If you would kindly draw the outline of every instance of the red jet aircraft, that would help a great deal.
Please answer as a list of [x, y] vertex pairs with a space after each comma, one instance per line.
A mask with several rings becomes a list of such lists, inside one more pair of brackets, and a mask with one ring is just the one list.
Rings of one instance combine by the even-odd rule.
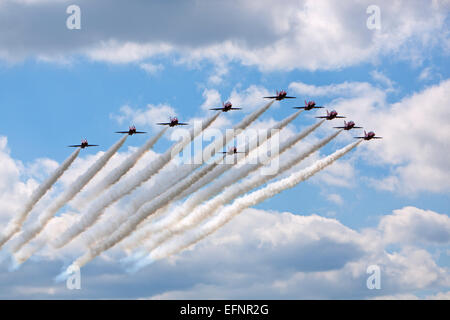
[[337, 118], [347, 118], [343, 116], [338, 116], [338, 115], [337, 111], [333, 110], [330, 113], [327, 109], [327, 116], [318, 116], [315, 118], [321, 118], [325, 119], [330, 120]]
[[325, 108], [322, 106], [316, 106], [316, 105], [315, 101], [306, 101], [305, 99], [305, 106], [301, 107], [294, 107], [294, 109], [299, 109], [310, 110], [314, 108]]
[[354, 137], [357, 139], [371, 140], [372, 139], [382, 139], [382, 137], [377, 137], [373, 131], [371, 131], [367, 133], [366, 132], [365, 130], [364, 132], [364, 137]]
[[333, 128], [348, 130], [359, 128], [363, 128], [362, 127], [358, 127], [354, 125], [356, 124], [352, 121], [346, 122], [344, 119], [344, 126], [340, 127], [335, 127]]
[[283, 90], [279, 91], [281, 92], [276, 91], [276, 96], [271, 96], [265, 97], [263, 98], [270, 99], [274, 99], [279, 101], [285, 99], [293, 99], [297, 97], [287, 96], [287, 92]]
[[144, 134], [148, 132], [137, 131], [135, 126], [133, 125], [134, 126], [130, 126], [128, 131], [120, 131], [116, 132], [116, 133], [132, 135], [135, 134]]
[[246, 153], [244, 152], [239, 152], [238, 153], [237, 148], [235, 145], [234, 147], [230, 147], [228, 151], [224, 152], [221, 153], [226, 154], [231, 154], [229, 155], [233, 154], [242, 153]]
[[222, 106], [223, 107], [212, 108], [209, 110], [220, 110], [224, 112], [228, 112], [230, 110], [240, 110], [243, 108], [237, 107], [232, 107], [232, 103], [230, 102], [228, 102], [224, 103], [223, 101]]
[[187, 123], [183, 123], [179, 122], [178, 118], [174, 117], [170, 117], [170, 122], [166, 123], [156, 123], [159, 125], [167, 125], [171, 127], [177, 126], [180, 125], [188, 125]]
[[67, 147], [81, 147], [79, 148], [83, 149], [87, 147], [91, 147], [100, 146], [98, 145], [93, 145], [89, 144], [87, 140], [85, 139], [82, 140], [80, 145], [71, 145]]

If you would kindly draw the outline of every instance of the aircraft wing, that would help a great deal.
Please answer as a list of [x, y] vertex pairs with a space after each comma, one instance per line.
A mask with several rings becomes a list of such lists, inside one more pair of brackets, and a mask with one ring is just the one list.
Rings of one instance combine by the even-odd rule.
[[267, 96], [269, 97], [264, 97], [262, 98], [271, 99], [275, 99], [279, 97], [277, 96]]
[[337, 116], [334, 118], [347, 118], [344, 116]]
[[224, 108], [220, 107], [218, 108], [212, 108], [208, 110], [224, 110]]
[[382, 139], [382, 137], [374, 137], [371, 139]]
[[309, 107], [302, 106], [300, 107], [292, 107], [295, 109], [304, 109], [309, 108], [307, 109], [320, 108], [324, 108], [323, 106], [319, 106]]
[[171, 125], [171, 123], [157, 123], [157, 125]]
[[297, 97], [290, 96], [286, 96], [283, 98], [288, 99], [293, 99]]
[[67, 147], [81, 147], [81, 145], [70, 145]]
[[321, 118], [326, 119], [329, 117], [327, 116], [316, 116], [316, 118]]
[[242, 110], [242, 108], [238, 107], [234, 107], [230, 108], [230, 110]]
[[134, 133], [139, 134], [145, 134], [148, 132], [137, 131]]
[[190, 125], [187, 123], [177, 123], [177, 125]]
[[100, 145], [95, 145], [89, 144], [85, 147], [95, 147]]
[[128, 131], [116, 131], [118, 132], [114, 132], [117, 133], [123, 134], [127, 134], [130, 132]]

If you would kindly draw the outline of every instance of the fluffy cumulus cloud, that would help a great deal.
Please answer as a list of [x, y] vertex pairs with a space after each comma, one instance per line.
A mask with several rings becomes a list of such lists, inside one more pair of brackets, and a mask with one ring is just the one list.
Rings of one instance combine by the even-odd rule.
[[[85, 0], [78, 1], [82, 14], [81, 30], [69, 31], [65, 25], [65, 10], [71, 1], [18, 1], [8, 0], [1, 3], [0, 27], [11, 31], [0, 36], [0, 58], [10, 61], [33, 57], [49, 60], [71, 59], [74, 55], [82, 55], [94, 60], [116, 63], [140, 62], [146, 59], [163, 55], [176, 55], [178, 62], [195, 63], [205, 59], [216, 63], [215, 75], [210, 78], [211, 83], [220, 83], [222, 75], [227, 73], [226, 63], [233, 61], [267, 70], [316, 69], [334, 69], [369, 61], [376, 62], [378, 57], [388, 54], [420, 62], [427, 53], [424, 49], [439, 46], [448, 51], [448, 35], [445, 31], [445, 20], [449, 4], [445, 1], [434, 1], [430, 4], [422, 1], [378, 1], [381, 14], [381, 28], [376, 30], [367, 29], [367, 7], [373, 3], [369, 1], [338, 3], [334, 1], [283, 1], [275, 6], [268, 0], [253, 2], [239, 0], [231, 1], [186, 2], [136, 1], [112, 5], [104, 0], [94, 2]], [[21, 22], [21, 28], [9, 28], [17, 22]]]
[[450, 245], [450, 218], [445, 215], [440, 215], [432, 211], [427, 211], [412, 207], [406, 207], [399, 210], [395, 210], [392, 215], [383, 217], [380, 222], [380, 228], [383, 232], [384, 236], [384, 240], [388, 243], [407, 243], [409, 244], [420, 243]]
[[34, 189], [56, 168], [57, 164], [55, 161], [45, 158], [36, 160], [30, 163], [25, 164], [11, 157], [10, 150], [8, 146], [8, 140], [5, 136], [0, 136], [0, 212], [0, 220], [3, 226], [19, 209], [26, 199], [31, 196]]
[[[202, 281], [189, 288], [172, 290], [150, 296], [154, 299], [165, 298], [244, 298], [250, 296], [260, 298], [366, 298], [406, 293], [425, 288], [437, 290], [436, 298], [444, 293], [438, 292], [450, 284], [448, 270], [437, 265], [430, 254], [422, 249], [410, 247], [389, 253], [385, 250], [382, 240], [385, 234], [381, 225], [374, 229], [358, 232], [343, 225], [336, 220], [315, 216], [300, 216], [289, 213], [268, 212], [260, 210], [249, 209], [216, 234], [168, 262], [174, 268], [184, 265], [190, 270], [192, 262], [198, 260], [198, 264], [206, 266], [201, 272], [204, 276]], [[368, 265], [377, 265], [381, 268], [382, 287], [380, 291], [370, 291], [366, 285]], [[445, 215], [434, 213], [433, 218], [442, 219]], [[409, 233], [414, 234], [415, 230], [411, 228]]]
[[[255, 67], [261, 71], [318, 70], [337, 70], [367, 62], [376, 65], [363, 82], [354, 80], [318, 85], [305, 80], [291, 82], [287, 89], [295, 95], [316, 100], [381, 136], [383, 140], [364, 143], [353, 152], [311, 179], [312, 183], [319, 186], [325, 202], [343, 210], [347, 203], [346, 190], [362, 181], [375, 188], [403, 195], [418, 194], [424, 191], [445, 194], [450, 190], [450, 119], [450, 81], [436, 74], [437, 67], [420, 65], [437, 47], [444, 56], [450, 53], [448, 25], [449, 1], [377, 1], [381, 12], [380, 30], [371, 30], [366, 27], [368, 1], [347, 2], [303, 0], [286, 0], [274, 5], [272, 1], [131, 1], [112, 4], [105, 0], [77, 2], [81, 9], [81, 30], [67, 30], [65, 23], [68, 0], [0, 0], [0, 29], [9, 31], [0, 33], [0, 61], [12, 64], [29, 59], [48, 62], [67, 63], [86, 60], [116, 64], [131, 64], [154, 78], [167, 67], [166, 62], [193, 67], [212, 66], [200, 106], [204, 113], [228, 100], [244, 110], [217, 119], [210, 130], [230, 128], [244, 116], [267, 103], [261, 97], [275, 94], [261, 84], [236, 84], [225, 97], [216, 88], [234, 65]], [[54, 283], [54, 277], [73, 259], [84, 253], [91, 236], [105, 225], [115, 223], [135, 199], [145, 199], [160, 186], [176, 179], [178, 164], [174, 160], [148, 183], [109, 207], [92, 228], [58, 251], [49, 243], [78, 220], [90, 199], [90, 192], [137, 148], [118, 151], [103, 169], [56, 217], [30, 245], [37, 254], [13, 272], [8, 272], [9, 261], [3, 260], [5, 251], [0, 252], [0, 297], [5, 298], [283, 298], [302, 298], [449, 299], [450, 271], [445, 265], [450, 251], [450, 221], [447, 213], [410, 206], [390, 208], [367, 228], [350, 227], [333, 218], [340, 215], [328, 212], [329, 217], [318, 216], [313, 212], [281, 212], [251, 208], [244, 211], [219, 231], [178, 254], [156, 261], [134, 273], [127, 251], [118, 245], [82, 268], [82, 291], [68, 291], [63, 283]], [[24, 163], [12, 157], [6, 137], [0, 137], [0, 222], [4, 227], [38, 186], [59, 164], [47, 158]], [[123, 126], [135, 125], [140, 129], [154, 133], [162, 128], [156, 124], [178, 114], [169, 104], [149, 104], [141, 106], [124, 105], [109, 117]], [[391, 80], [378, 62], [385, 57], [411, 61], [417, 68], [417, 83], [430, 86], [392, 101], [391, 96], [400, 93], [401, 80]], [[31, 213], [30, 220], [35, 222], [40, 212], [105, 152], [100, 151], [90, 155], [81, 154]], [[327, 123], [285, 154], [290, 158], [330, 133], [331, 124]], [[368, 290], [366, 283], [370, 265], [380, 266], [382, 290]], [[150, 150], [127, 175], [134, 175], [159, 155]], [[266, 115], [252, 123], [249, 129], [267, 129], [278, 121]], [[326, 150], [314, 154], [282, 176], [314, 163]], [[279, 137], [282, 141], [302, 129], [290, 124]], [[348, 143], [354, 135], [340, 134], [332, 144]], [[200, 115], [186, 115], [186, 122], [194, 123]], [[300, 115], [310, 121], [316, 114], [311, 111]], [[270, 109], [276, 110], [281, 103], [275, 102]]]
[[155, 105], [149, 104], [143, 108], [135, 108], [125, 105], [120, 108], [119, 114], [112, 114], [111, 118], [115, 119], [120, 125], [128, 123], [143, 127], [149, 127], [155, 130], [162, 128], [156, 124], [159, 122], [168, 122], [170, 121], [169, 117], [173, 117], [177, 115], [175, 109], [169, 105], [165, 104], [161, 104]]
[[368, 130], [372, 130], [384, 138], [382, 142], [376, 141], [364, 144], [364, 148], [359, 148], [359, 154], [369, 165], [390, 165], [391, 171], [387, 176], [376, 179], [371, 177], [370, 183], [378, 188], [401, 193], [416, 193], [420, 191], [447, 192], [450, 188], [449, 182], [450, 162], [449, 153], [444, 151], [449, 149], [450, 128], [448, 122], [444, 119], [449, 119], [450, 114], [446, 105], [450, 98], [450, 81], [446, 80], [392, 103], [387, 103], [387, 94], [385, 89], [376, 87], [366, 82], [344, 83], [319, 86], [298, 82], [291, 83], [290, 88], [297, 93], [312, 97], [326, 97], [330, 99], [329, 108], [334, 108], [344, 115], [352, 115], [349, 119], [354, 121]]
[[200, 107], [204, 110], [210, 110], [208, 109], [213, 108], [220, 107], [222, 104], [222, 99], [220, 94], [217, 90], [213, 89], [204, 89], [203, 93], [202, 94], [205, 101], [204, 102]]
[[[386, 249], [383, 238], [389, 235], [388, 224], [395, 228], [397, 212], [385, 216], [378, 226], [360, 232], [347, 227], [336, 220], [315, 215], [301, 216], [286, 212], [271, 212], [249, 208], [218, 232], [195, 246], [171, 258], [159, 261], [135, 273], [125, 273], [124, 266], [116, 263], [123, 255], [116, 250], [104, 255], [82, 270], [83, 289], [77, 292], [65, 290], [63, 284], [49, 284], [61, 261], [46, 258], [43, 252], [31, 262], [10, 275], [1, 291], [1, 296], [42, 297], [90, 297], [172, 299], [215, 298], [352, 298], [397, 298], [413, 296], [419, 290], [425, 290], [429, 294], [420, 298], [445, 298], [450, 284], [449, 270], [437, 264], [434, 257], [428, 251], [412, 246], [407, 246], [394, 251]], [[379, 265], [381, 272], [381, 290], [369, 290], [366, 285], [368, 275], [367, 268], [371, 265]], [[42, 265], [43, 259], [48, 260], [46, 267], [38, 268], [45, 274], [34, 279], [29, 279], [30, 266]], [[408, 231], [411, 238], [424, 232], [414, 227], [415, 221], [404, 221], [404, 232]], [[432, 223], [439, 223], [445, 215], [429, 211]], [[416, 208], [404, 208], [402, 211], [421, 210]]]
[[[450, 222], [447, 215], [412, 207], [406, 207], [382, 216], [378, 225], [368, 229], [358, 230], [347, 227], [337, 220], [314, 215], [303, 216], [293, 213], [248, 209], [216, 233], [180, 254], [158, 261], [136, 273], [126, 273], [129, 264], [118, 263], [125, 254], [119, 247], [109, 251], [82, 269], [83, 290], [75, 292], [65, 289], [65, 283], [54, 283], [53, 279], [60, 271], [62, 266], [85, 250], [85, 237], [78, 238], [69, 246], [61, 250], [55, 250], [51, 245], [45, 246], [29, 261], [13, 272], [7, 272], [5, 263], [1, 264], [2, 297], [117, 298], [290, 298], [386, 298], [412, 296], [418, 289], [433, 293], [424, 298], [445, 298], [450, 282], [448, 269], [439, 265], [435, 256], [423, 248], [424, 244], [438, 249], [448, 247], [450, 240]], [[25, 197], [38, 185], [35, 181], [27, 190], [21, 180], [29, 181], [21, 172], [34, 172], [23, 167], [20, 163], [11, 159], [4, 137], [1, 151], [2, 163], [9, 164], [2, 172], [15, 196], [1, 202], [10, 205], [16, 210]], [[77, 210], [66, 208], [47, 227], [38, 240], [52, 239], [77, 220]], [[102, 154], [87, 157], [81, 156], [60, 182], [63, 188], [75, 176]], [[382, 290], [368, 290], [366, 284], [368, 276], [367, 272], [368, 265], [377, 265], [381, 268]], [[98, 222], [106, 223], [125, 208], [130, 202], [126, 199], [107, 210], [107, 214]], [[132, 150], [118, 152], [101, 174], [105, 175], [122, 161]], [[130, 174], [134, 173], [154, 157], [154, 153], [149, 153]], [[2, 207], [2, 220], [6, 222], [11, 216]], [[341, 202], [337, 194], [330, 201]], [[389, 247], [393, 244], [399, 247], [394, 250]], [[25, 189], [23, 193], [15, 192], [21, 188]], [[83, 194], [88, 194], [89, 185]]]

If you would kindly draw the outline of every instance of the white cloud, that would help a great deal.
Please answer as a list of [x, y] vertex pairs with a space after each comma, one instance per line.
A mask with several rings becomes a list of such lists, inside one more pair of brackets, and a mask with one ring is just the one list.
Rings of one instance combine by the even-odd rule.
[[175, 109], [169, 105], [165, 104], [160, 104], [156, 105], [148, 104], [145, 108], [141, 109], [135, 109], [127, 105], [122, 106], [118, 115], [114, 114], [110, 116], [117, 121], [120, 125], [124, 125], [128, 122], [130, 125], [134, 125], [144, 127], [149, 127], [155, 130], [162, 128], [156, 124], [159, 122], [168, 122], [170, 117], [177, 115]]
[[[419, 300], [420, 298], [414, 294], [410, 294], [406, 293], [407, 294], [401, 294], [385, 296], [380, 296], [375, 298], [375, 299], [380, 300]], [[440, 292], [432, 295], [428, 295], [423, 298], [426, 300], [450, 300], [450, 291], [446, 291], [448, 292]]]
[[58, 165], [55, 161], [43, 158], [33, 161], [28, 164], [24, 164], [20, 161], [16, 160], [11, 157], [7, 138], [0, 135], [0, 220], [3, 225], [20, 210], [24, 202], [30, 197], [32, 193], [38, 186]]
[[[234, 88], [231, 93], [229, 99], [233, 104], [233, 105], [241, 107], [243, 112], [247, 113], [252, 111], [262, 106], [263, 104], [269, 102], [262, 100], [262, 97], [274, 94], [274, 92], [270, 93], [267, 89], [261, 86], [252, 85], [247, 88], [243, 90], [238, 90], [242, 88]], [[272, 108], [276, 107], [276, 103], [270, 107]]]
[[219, 92], [217, 90], [213, 89], [204, 89], [203, 94], [202, 92], [203, 97], [205, 100], [201, 107], [204, 110], [209, 110], [210, 108], [219, 107], [222, 105], [221, 96]]
[[122, 43], [112, 40], [103, 42], [96, 47], [89, 49], [85, 54], [91, 59], [97, 61], [104, 61], [104, 62], [121, 64], [141, 61], [149, 57], [153, 57], [158, 55], [171, 53], [172, 49], [171, 46], [163, 43], [153, 44], [144, 44], [129, 42]]
[[158, 64], [144, 63], [139, 64], [140, 68], [147, 72], [148, 74], [153, 75], [163, 70], [164, 68], [165, 67], [161, 64]]
[[383, 240], [387, 243], [422, 243], [446, 245], [450, 244], [450, 218], [444, 214], [439, 214], [429, 210], [427, 211], [412, 207], [406, 207], [398, 210], [394, 210], [392, 215], [384, 216], [380, 222], [379, 228], [383, 233]]
[[419, 76], [419, 80], [424, 81], [430, 80], [432, 78], [431, 71], [431, 67], [425, 67], [421, 72]]
[[[78, 5], [90, 14], [90, 28], [82, 29], [84, 33], [75, 38], [67, 36], [62, 27], [58, 29], [65, 3], [61, 1], [51, 6], [48, 1], [22, 0], [5, 7], [0, 18], [4, 29], [20, 17], [23, 24], [22, 28], [17, 28], [12, 36], [0, 37], [0, 56], [9, 61], [16, 61], [30, 57], [43, 56], [49, 59], [53, 56], [61, 60], [61, 55], [85, 55], [94, 60], [115, 63], [139, 62], [157, 56], [176, 56], [176, 60], [191, 64], [206, 60], [214, 63], [216, 67], [208, 81], [217, 85], [228, 71], [226, 65], [235, 61], [247, 66], [255, 66], [262, 70], [325, 69], [337, 69], [366, 62], [377, 63], [381, 57], [392, 55], [399, 59], [408, 59], [419, 65], [434, 47], [439, 47], [448, 52], [448, 34], [445, 30], [445, 19], [448, 14], [448, 1], [433, 1], [431, 5], [420, 0], [393, 2], [384, 0], [377, 3], [381, 10], [381, 30], [369, 30], [366, 25], [367, 16], [366, 9], [372, 2], [366, 1], [338, 3], [332, 0], [322, 1], [306, 0], [302, 1], [286, 0], [282, 6], [273, 6], [273, 1], [265, 0], [252, 3], [241, 0], [230, 2], [215, 1], [193, 6], [182, 2], [174, 3], [160, 3], [142, 2], [131, 6], [124, 4], [111, 7], [104, 1], [93, 2], [85, 0], [80, 0]], [[112, 20], [110, 17], [133, 16], [133, 23], [117, 18]], [[44, 46], [32, 39], [41, 38]], [[105, 6], [111, 14], [105, 16]]]
[[292, 82], [289, 86], [289, 88], [298, 94], [307, 96], [316, 97], [328, 96], [335, 97], [337, 96], [342, 97], [352, 97], [361, 95], [366, 94], [374, 90], [373, 86], [366, 82], [349, 82], [345, 81], [345, 82], [337, 84], [324, 85], [320, 86], [313, 85], [301, 82]]
[[385, 86], [387, 92], [392, 91], [394, 91], [395, 82], [393, 81], [383, 73], [377, 70], [373, 70], [370, 74], [373, 79], [378, 82]]
[[[204, 277], [190, 287], [171, 290], [152, 295], [152, 299], [198, 299], [205, 298], [228, 299], [239, 299], [249, 297], [261, 299], [286, 298], [292, 299], [357, 298], [369, 298], [377, 296], [383, 298], [412, 296], [412, 292], [422, 289], [437, 291], [450, 285], [450, 276], [448, 270], [437, 265], [430, 254], [425, 250], [412, 247], [405, 247], [390, 253], [385, 250], [380, 229], [376, 228], [369, 232], [360, 233], [344, 226], [336, 220], [317, 216], [300, 216], [287, 213], [268, 212], [254, 209], [248, 209], [221, 230], [178, 256], [171, 263], [171, 268], [184, 267], [189, 269], [203, 264], [206, 270], [198, 270]], [[365, 270], [371, 263], [381, 266], [382, 290], [368, 290], [365, 286], [368, 275]], [[405, 228], [414, 237], [416, 230], [406, 224]], [[214, 272], [205, 271], [213, 266]], [[391, 215], [387, 215], [388, 223]]]
[[311, 181], [318, 184], [324, 184], [331, 185], [341, 187], [354, 187], [356, 179], [356, 170], [353, 161], [345, 160], [346, 161], [341, 160], [337, 161], [331, 166], [327, 168], [315, 176]]
[[[345, 83], [322, 86], [314, 86], [301, 83], [292, 83], [290, 87], [298, 92], [321, 96], [332, 96], [339, 94], [345, 95], [332, 100], [330, 104], [341, 114], [347, 116], [347, 120], [353, 120], [367, 130], [373, 130], [384, 139], [376, 141], [371, 141], [360, 146], [355, 153], [370, 165], [389, 165], [391, 169], [389, 176], [368, 179], [370, 183], [378, 188], [405, 194], [414, 193], [421, 191], [444, 192], [450, 188], [450, 164], [449, 152], [443, 151], [449, 149], [448, 142], [450, 138], [450, 127], [446, 119], [450, 117], [450, 111], [446, 106], [450, 98], [450, 80], [445, 80], [438, 84], [406, 97], [395, 103], [389, 104], [386, 100], [386, 91], [366, 83]], [[340, 135], [346, 137], [348, 141], [352, 135]]]
[[[217, 233], [173, 258], [158, 262], [136, 274], [127, 274], [115, 263], [123, 253], [117, 248], [108, 252], [83, 270], [83, 281], [92, 289], [79, 292], [80, 297], [117, 297], [190, 298], [368, 298], [376, 296], [396, 296], [409, 294], [424, 289], [436, 298], [446, 298], [446, 292], [441, 290], [450, 285], [448, 269], [437, 265], [432, 254], [425, 250], [413, 246], [427, 244], [447, 247], [449, 240], [449, 223], [447, 215], [411, 207], [407, 207], [382, 217], [378, 226], [361, 231], [353, 230], [336, 220], [315, 215], [301, 216], [286, 212], [282, 213], [248, 209]], [[31, 260], [14, 273], [0, 273], [2, 288], [0, 295], [4, 297], [63, 297], [66, 293], [57, 286], [49, 287], [47, 277], [53, 278], [63, 262], [83, 250], [84, 239], [78, 239], [69, 247], [57, 252], [52, 247], [45, 247]], [[6, 205], [17, 206], [30, 191], [21, 181], [22, 166], [10, 157], [3, 137], [0, 150], [2, 183], [6, 179], [8, 187], [15, 192], [8, 193], [3, 185], [1, 208]], [[59, 233], [76, 220], [77, 214], [67, 209], [48, 226], [41, 238], [45, 239]], [[382, 270], [382, 291], [374, 292], [365, 288], [366, 269], [369, 264], [379, 264]], [[64, 176], [61, 184], [67, 183], [100, 154], [79, 158]], [[133, 150], [117, 154], [102, 174], [107, 174]], [[108, 210], [107, 216], [103, 217], [100, 222], [105, 223], [128, 203], [127, 199]], [[154, 155], [150, 153], [138, 166], [145, 166]], [[386, 250], [386, 245], [395, 244], [399, 246], [397, 250]], [[10, 218], [8, 211], [0, 211], [3, 220]], [[49, 269], [35, 266], [41, 262], [53, 267]], [[168, 287], [166, 281], [158, 283], [158, 279], [171, 279], [172, 285]], [[140, 290], [143, 283], [152, 283]]]
[[330, 201], [338, 205], [342, 205], [344, 202], [342, 198], [339, 194], [331, 193], [326, 196], [328, 201]]
[[433, 300], [450, 300], [450, 291], [446, 291], [448, 292], [440, 292], [433, 295], [430, 295], [426, 297], [426, 299]]

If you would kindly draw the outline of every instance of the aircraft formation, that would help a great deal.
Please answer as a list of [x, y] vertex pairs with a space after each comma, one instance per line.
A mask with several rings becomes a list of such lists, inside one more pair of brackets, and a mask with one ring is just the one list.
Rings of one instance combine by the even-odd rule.
[[[131, 175], [127, 174], [166, 131], [170, 127], [190, 125], [170, 116], [169, 122], [160, 122], [155, 124], [167, 127], [152, 137], [94, 186], [82, 201], [88, 201], [87, 207], [80, 206], [80, 218], [47, 243], [57, 249], [62, 248], [88, 230], [94, 232], [91, 242], [84, 254], [74, 260], [73, 265], [81, 267], [103, 252], [113, 247], [124, 239], [133, 248], [158, 230], [155, 241], [142, 248], [153, 259], [163, 259], [199, 241], [224, 225], [230, 219], [244, 209], [271, 197], [307, 179], [343, 156], [364, 140], [381, 139], [372, 130], [354, 138], [360, 139], [315, 162], [307, 168], [295, 172], [280, 180], [270, 183], [274, 175], [255, 175], [250, 179], [244, 179], [293, 146], [311, 133], [326, 121], [344, 117], [334, 110], [326, 111], [326, 115], [315, 117], [321, 120], [281, 142], [278, 153], [270, 155], [268, 159], [248, 166], [237, 167], [229, 166], [219, 166], [217, 162], [207, 163], [215, 153], [242, 159], [249, 153], [270, 138], [273, 131], [283, 129], [304, 110], [326, 108], [306, 99], [304, 106], [293, 107], [300, 110], [275, 124], [253, 144], [249, 142], [243, 147], [234, 146], [223, 152], [210, 152], [225, 147], [226, 139], [216, 139], [201, 152], [202, 161], [193, 165], [178, 167], [176, 180], [162, 179], [147, 191], [148, 197], [135, 197], [133, 206], [113, 217], [111, 223], [103, 224], [101, 228], [92, 230], [92, 225], [100, 223], [105, 210], [140, 187], [167, 166], [174, 153], [178, 154], [199, 134], [213, 123], [221, 113], [243, 109], [225, 101], [221, 106], [210, 109], [218, 112], [202, 121], [202, 130], [189, 130], [190, 139], [183, 139], [175, 143], [165, 152], [159, 155], [148, 165]], [[128, 136], [146, 134], [132, 125], [127, 130], [115, 132], [123, 136], [105, 152], [82, 174], [75, 179], [44, 211], [36, 221], [23, 225], [36, 204], [52, 187], [78, 156], [81, 149], [98, 146], [83, 139], [80, 144], [68, 146], [76, 149], [35, 191], [23, 208], [0, 236], [0, 250], [5, 244], [13, 259], [14, 264], [19, 265], [32, 256], [40, 247], [29, 244], [33, 239], [37, 238], [60, 210], [80, 193], [83, 189], [109, 161], [125, 142]], [[352, 121], [344, 121], [344, 125], [333, 128], [340, 129], [312, 144], [305, 150], [283, 160], [278, 169], [278, 174], [288, 170], [324, 146], [344, 130], [361, 129]], [[271, 101], [240, 120], [231, 132], [233, 138], [246, 128], [272, 105]], [[174, 247], [162, 245], [172, 237], [198, 227], [202, 229], [192, 238], [188, 237]], [[145, 219], [158, 212], [162, 213], [170, 209], [174, 212], [159, 225]], [[295, 98], [282, 89], [274, 95], [262, 98], [278, 101]], [[207, 224], [201, 223], [215, 212], [224, 216]], [[146, 263], [136, 251], [138, 263]], [[163, 246], [163, 251], [153, 249]], [[218, 178], [224, 173], [224, 180]], [[177, 203], [173, 208], [167, 205]], [[113, 188], [118, 183], [121, 187]], [[263, 187], [253, 192], [256, 187]], [[153, 232], [148, 232], [147, 227]]]
[[[221, 107], [210, 108], [209, 110], [227, 112], [231, 110], [242, 110], [242, 107], [234, 107], [230, 101], [223, 102]], [[156, 123], [159, 125], [172, 127], [190, 125], [187, 123], [179, 122], [178, 117], [170, 117], [168, 122]], [[280, 101], [284, 99], [294, 99], [297, 97], [287, 96], [287, 92], [285, 90], [277, 91], [275, 96], [262, 97], [266, 99], [273, 99], [277, 101]], [[308, 111], [314, 109], [324, 108], [324, 106], [317, 106], [314, 100], [308, 101], [304, 100], [305, 106], [292, 107], [295, 109], [302, 109]], [[321, 119], [332, 120], [338, 118], [347, 118], [344, 116], [339, 116], [337, 111], [335, 110], [330, 111], [326, 110], [326, 115], [315, 117]], [[344, 121], [344, 126], [339, 126], [334, 128], [348, 131], [352, 129], [360, 129], [364, 127], [355, 126], [355, 121]], [[356, 139], [362, 139], [366, 140], [377, 139], [382, 139], [382, 137], [378, 137], [372, 130], [368, 132], [364, 131], [364, 136], [354, 137]], [[132, 135], [137, 134], [144, 134], [148, 132], [138, 131], [134, 125], [129, 127], [129, 131], [117, 131], [116, 133]], [[87, 139], [83, 139], [79, 145], [71, 145], [68, 147], [78, 147], [82, 149], [89, 147], [94, 147], [100, 145], [92, 145], [88, 143]], [[236, 147], [222, 153], [229, 154], [238, 153]]]

